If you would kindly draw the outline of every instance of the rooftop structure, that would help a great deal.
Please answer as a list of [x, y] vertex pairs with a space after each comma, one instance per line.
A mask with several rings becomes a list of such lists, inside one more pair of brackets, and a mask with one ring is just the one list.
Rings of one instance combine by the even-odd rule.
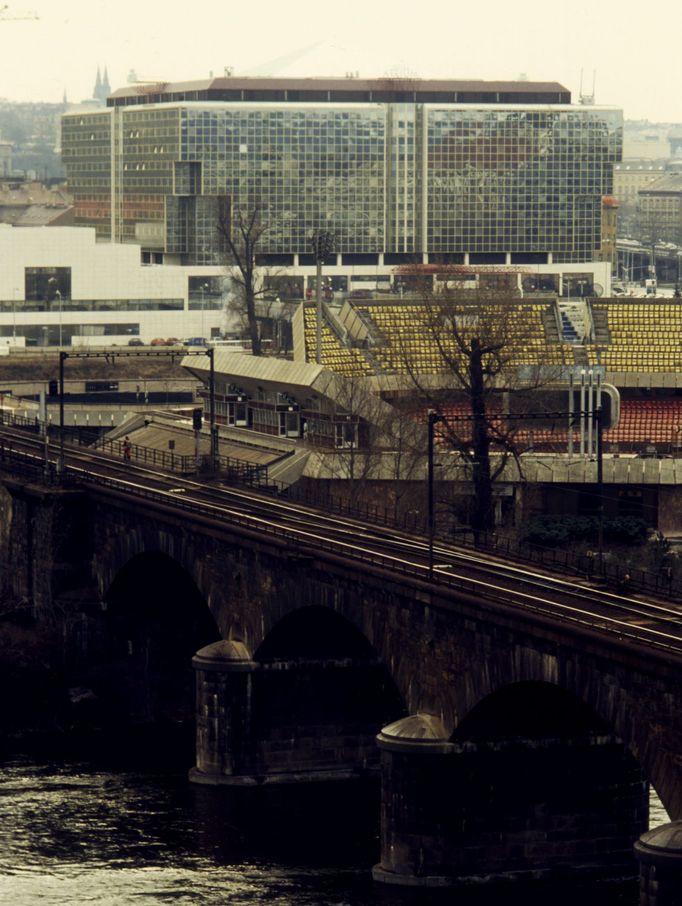
[[156, 82], [140, 83], [113, 91], [108, 101], [109, 106], [121, 106], [198, 101], [236, 102], [383, 103], [480, 103], [569, 104], [571, 99], [570, 92], [557, 82], [420, 79], [408, 77], [389, 77], [369, 79], [353, 78], [286, 78], [230, 76], [178, 83]]
[[0, 182], [0, 223], [23, 227], [28, 226], [69, 225], [72, 220], [72, 201], [70, 195], [63, 186], [49, 188], [37, 181], [14, 178], [2, 178]]

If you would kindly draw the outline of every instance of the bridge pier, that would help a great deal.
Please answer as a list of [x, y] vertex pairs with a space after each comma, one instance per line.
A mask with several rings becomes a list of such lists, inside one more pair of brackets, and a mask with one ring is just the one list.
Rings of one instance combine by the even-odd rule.
[[48, 487], [4, 476], [0, 489], [0, 596], [28, 603], [33, 615], [49, 622], [55, 619], [55, 602], [66, 593], [90, 585], [90, 559], [92, 555], [92, 537], [88, 498], [82, 491]]
[[382, 724], [374, 709], [382, 707], [383, 666], [371, 659], [322, 657], [252, 660], [243, 642], [219, 641], [200, 650], [193, 659], [196, 676], [196, 714], [197, 732], [196, 765], [189, 775], [194, 782], [215, 785], [246, 786], [267, 783], [288, 783], [353, 779], [378, 773], [379, 755], [376, 745], [376, 727]]
[[382, 763], [381, 863], [372, 872], [377, 881], [412, 886], [446, 886], [475, 881], [561, 877], [619, 878], [637, 875], [631, 844], [645, 828], [648, 815], [648, 788], [622, 744], [615, 737], [594, 735], [573, 739], [506, 739], [452, 742], [438, 718], [420, 713], [385, 727], [378, 738]]
[[656, 828], [642, 835], [635, 845], [635, 854], [640, 864], [640, 906], [678, 906], [682, 892], [682, 821], [676, 821]]
[[250, 711], [253, 675], [258, 665], [251, 660], [243, 643], [232, 641], [219, 641], [200, 650], [192, 660], [196, 674], [196, 764], [190, 773], [190, 779], [197, 783], [243, 785], [254, 781], [250, 774], [251, 764]]

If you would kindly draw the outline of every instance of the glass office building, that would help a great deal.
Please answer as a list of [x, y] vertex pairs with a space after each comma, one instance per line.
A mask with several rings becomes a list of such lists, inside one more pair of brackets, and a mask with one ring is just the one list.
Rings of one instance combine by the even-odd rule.
[[150, 260], [207, 265], [222, 262], [216, 225], [217, 210], [260, 210], [268, 228], [259, 251], [275, 264], [309, 264], [311, 233], [321, 228], [334, 232], [339, 263], [395, 265], [405, 262], [514, 264], [593, 261], [601, 246], [602, 197], [613, 192], [613, 166], [621, 157], [622, 113], [614, 108], [571, 105], [569, 92], [555, 83], [293, 79], [287, 80], [223, 78], [197, 83], [126, 88], [110, 96], [107, 110], [63, 115], [62, 156], [75, 206], [76, 225], [95, 226], [99, 237], [140, 244]]

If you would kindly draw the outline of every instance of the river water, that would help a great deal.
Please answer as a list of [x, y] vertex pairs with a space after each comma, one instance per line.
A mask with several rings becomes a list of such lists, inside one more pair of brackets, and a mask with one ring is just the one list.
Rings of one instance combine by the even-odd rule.
[[[371, 882], [370, 869], [378, 854], [375, 791], [354, 797], [342, 792], [334, 805], [322, 806], [314, 790], [306, 802], [299, 792], [276, 791], [267, 804], [222, 790], [189, 785], [185, 770], [134, 769], [102, 759], [86, 762], [66, 756], [49, 760], [32, 755], [5, 754], [0, 760], [0, 904], [10, 906], [123, 906], [145, 904], [258, 906], [397, 906], [403, 904], [479, 903], [506, 904], [519, 901], [507, 893], [420, 891], [405, 892]], [[582, 893], [580, 900], [602, 906], [636, 906], [636, 885], [603, 887]], [[524, 902], [575, 904], [575, 895], [537, 890], [523, 895]], [[653, 825], [667, 820], [660, 810], [651, 817]]]

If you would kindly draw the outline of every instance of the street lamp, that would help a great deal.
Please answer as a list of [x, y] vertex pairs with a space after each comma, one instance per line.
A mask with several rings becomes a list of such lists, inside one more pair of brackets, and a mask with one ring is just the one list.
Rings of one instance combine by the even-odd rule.
[[59, 378], [58, 382], [59, 400], [59, 424], [60, 428], [59, 435], [59, 452], [57, 462], [57, 473], [61, 476], [64, 471], [64, 409], [64, 368], [65, 360], [69, 355], [60, 349], [59, 354]]
[[16, 344], [16, 298], [18, 293], [18, 289], [14, 287], [13, 292], [12, 302], [13, 324], [13, 335], [12, 333], [13, 341], [13, 346], [17, 345]]
[[205, 338], [205, 295], [206, 291], [210, 289], [209, 283], [203, 283], [200, 285], [201, 299], [202, 303], [201, 308], [201, 334], [202, 338]]
[[214, 359], [215, 347], [209, 346], [206, 352], [209, 358], [209, 419], [210, 441], [211, 469], [215, 469], [219, 466], [218, 459], [218, 431], [216, 423], [215, 390], [215, 363]]
[[59, 348], [61, 349], [63, 344], [62, 337], [62, 295], [60, 291], [56, 289], [56, 295], [58, 299], [59, 303]]
[[316, 321], [316, 363], [320, 365], [321, 361], [322, 329], [322, 262], [332, 253], [334, 238], [331, 232], [324, 230], [317, 230], [311, 238], [316, 264], [316, 308], [317, 312]]
[[[62, 294], [59, 289], [55, 289], [54, 295], [58, 298], [59, 308], [59, 348], [61, 349], [63, 344], [62, 343]], [[57, 284], [57, 279], [54, 277], [50, 277], [48, 280], [48, 285]]]

